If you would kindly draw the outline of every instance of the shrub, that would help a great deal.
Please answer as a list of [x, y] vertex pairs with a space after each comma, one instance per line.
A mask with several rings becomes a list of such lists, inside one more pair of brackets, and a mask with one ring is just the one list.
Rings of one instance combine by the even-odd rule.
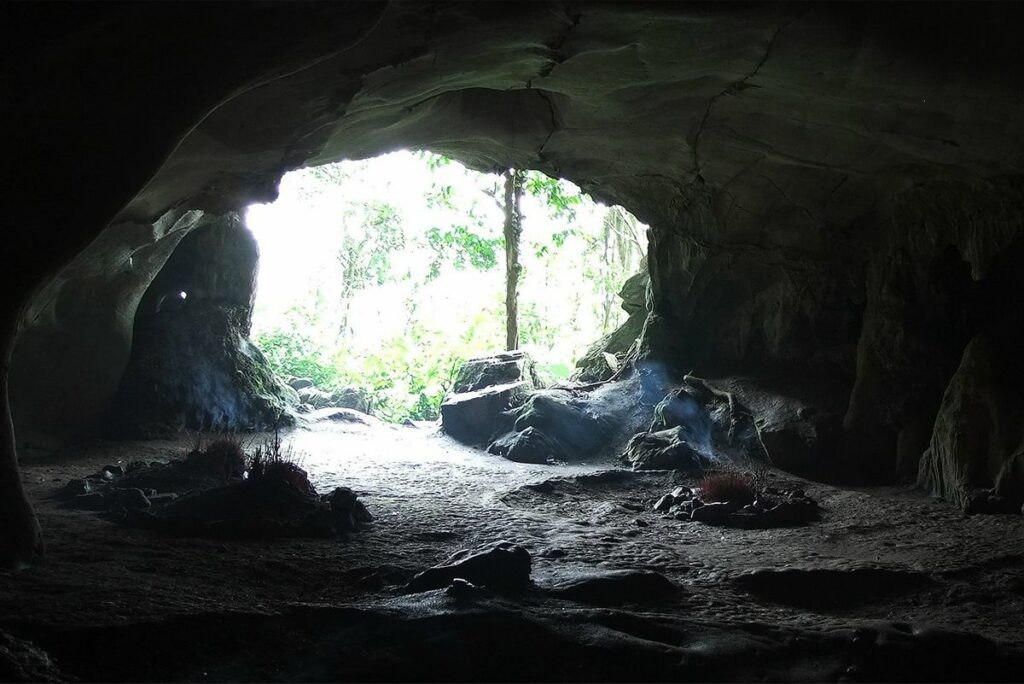
[[698, 484], [702, 494], [702, 499], [707, 502], [729, 502], [743, 504], [749, 504], [755, 499], [756, 491], [753, 480], [745, 474], [733, 471], [718, 471], [706, 475]]
[[247, 476], [250, 482], [266, 482], [277, 481], [282, 482], [290, 488], [303, 494], [315, 496], [316, 490], [309, 481], [307, 472], [300, 467], [299, 463], [300, 459], [288, 448], [284, 447], [279, 434], [276, 430], [274, 436], [263, 445], [257, 446], [247, 461]]
[[207, 446], [203, 449], [201, 433], [196, 433], [193, 439], [193, 448], [187, 455], [187, 462], [202, 471], [229, 479], [233, 477], [242, 477], [246, 469], [246, 457], [240, 436], [227, 435], [216, 438]]

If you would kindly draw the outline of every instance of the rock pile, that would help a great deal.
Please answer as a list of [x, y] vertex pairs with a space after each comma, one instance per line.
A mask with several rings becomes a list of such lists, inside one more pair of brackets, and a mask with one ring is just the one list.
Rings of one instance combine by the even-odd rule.
[[726, 500], [713, 500], [702, 490], [681, 486], [660, 498], [654, 505], [653, 510], [664, 513], [678, 520], [698, 522], [707, 524], [752, 529], [799, 526], [818, 519], [820, 514], [820, 506], [800, 489], [782, 490], [769, 486], [756, 491], [752, 490], [748, 496], [737, 494]]
[[247, 458], [239, 445], [228, 440], [217, 440], [205, 450], [196, 449], [181, 461], [144, 463], [134, 462], [123, 468], [119, 465], [106, 466], [91, 477], [68, 482], [57, 494], [69, 507], [107, 513], [128, 524], [175, 536], [195, 536], [225, 539], [261, 539], [281, 537], [331, 537], [354, 531], [374, 518], [350, 488], [339, 487], [321, 496], [310, 482], [307, 473], [295, 464], [280, 457]]

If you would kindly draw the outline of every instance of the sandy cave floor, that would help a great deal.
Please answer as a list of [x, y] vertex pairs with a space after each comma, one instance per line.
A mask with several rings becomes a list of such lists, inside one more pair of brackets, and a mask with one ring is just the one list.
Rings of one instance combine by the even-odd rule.
[[[523, 465], [459, 445], [431, 428], [329, 424], [284, 435], [321, 492], [341, 484], [355, 489], [376, 520], [347, 539], [237, 542], [168, 538], [115, 523], [102, 514], [65, 509], [53, 496], [60, 485], [109, 463], [182, 458], [191, 446], [189, 440], [95, 443], [23, 465], [23, 477], [44, 529], [49, 557], [37, 568], [4, 575], [0, 591], [0, 629], [33, 641], [52, 655], [66, 674], [85, 680], [250, 679], [676, 679], [861, 679], [932, 678], [931, 667], [952, 679], [1020, 678], [1024, 637], [1018, 628], [1024, 604], [1024, 519], [1019, 516], [965, 516], [949, 505], [908, 488], [840, 489], [773, 472], [776, 485], [800, 485], [824, 507], [823, 519], [804, 528], [739, 530], [678, 521], [651, 510], [655, 500], [685, 480], [671, 472], [609, 473], [615, 462], [560, 466]], [[531, 551], [536, 590], [514, 597], [451, 598], [442, 591], [404, 597], [399, 589], [411, 576], [461, 549], [499, 540], [514, 541]], [[544, 589], [579, 575], [617, 569], [654, 569], [685, 589], [678, 597], [599, 607], [550, 597]], [[950, 670], [939, 661], [953, 650], [969, 670]], [[979, 642], [965, 631], [996, 643]]]

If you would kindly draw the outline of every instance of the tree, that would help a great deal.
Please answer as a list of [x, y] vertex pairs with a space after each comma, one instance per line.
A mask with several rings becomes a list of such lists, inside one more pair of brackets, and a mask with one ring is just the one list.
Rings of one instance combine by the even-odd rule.
[[519, 343], [518, 314], [518, 286], [522, 268], [520, 261], [520, 245], [522, 230], [521, 200], [523, 192], [525, 173], [516, 169], [510, 169], [504, 174], [505, 184], [503, 209], [505, 218], [503, 233], [505, 242], [506, 264], [506, 294], [505, 298], [506, 314], [506, 349], [511, 350], [518, 349]]
[[350, 329], [348, 317], [352, 296], [357, 292], [371, 285], [384, 285], [390, 273], [392, 254], [402, 249], [406, 243], [400, 216], [396, 209], [386, 202], [370, 202], [363, 206], [358, 222], [359, 230], [352, 229], [348, 221], [343, 222], [343, 239], [337, 255], [341, 268], [340, 306], [338, 332], [339, 340], [348, 335]]

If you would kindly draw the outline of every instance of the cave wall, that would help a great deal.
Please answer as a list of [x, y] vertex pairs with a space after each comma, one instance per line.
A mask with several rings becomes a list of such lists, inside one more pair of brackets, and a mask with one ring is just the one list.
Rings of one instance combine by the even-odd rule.
[[290, 405], [298, 402], [296, 394], [276, 377], [260, 350], [249, 340], [259, 254], [256, 242], [237, 211], [218, 216], [208, 216], [201, 226], [186, 234], [150, 285], [136, 309], [131, 355], [105, 417], [106, 433], [116, 436], [145, 437], [160, 436], [186, 429], [201, 431], [263, 431], [291, 421]]
[[[288, 169], [345, 158], [361, 158], [402, 147], [420, 147], [451, 155], [482, 171], [518, 165], [569, 178], [599, 199], [622, 204], [653, 227], [648, 258], [654, 311], [644, 330], [650, 355], [677, 370], [782, 374], [829, 379], [845, 409], [846, 435], [858, 443], [836, 459], [851, 471], [886, 478], [908, 473], [931, 440], [931, 421], [976, 324], [956, 313], [984, 278], [984, 262], [1005, 249], [1019, 195], [1003, 193], [1024, 161], [1024, 101], [1014, 7], [1005, 4], [859, 5], [512, 4], [405, 4], [313, 5], [291, 13], [263, 2], [232, 25], [224, 9], [211, 10], [211, 22], [188, 22], [187, 10], [110, 8], [86, 27], [66, 26], [41, 47], [54, 66], [50, 90], [15, 105], [25, 119], [72, 93], [98, 124], [85, 136], [73, 129], [29, 129], [106, 162], [112, 177], [69, 196], [57, 213], [42, 214], [25, 204], [26, 228], [62, 244], [13, 290], [25, 293], [49, 274], [22, 320], [14, 375], [28, 392], [14, 391], [19, 431], [67, 437], [88, 429], [113, 395], [129, 356], [136, 309], [153, 275], [191, 224], [173, 228], [189, 211], [222, 214], [274, 196], [277, 181]], [[108, 282], [125, 261], [125, 225], [142, 235], [130, 252], [152, 253], [143, 274], [116, 286]], [[114, 55], [132, 54], [132, 66], [107, 75], [89, 69]], [[68, 387], [89, 413], [46, 409]], [[76, 183], [51, 171], [31, 182], [61, 189]], [[43, 237], [14, 244], [14, 254], [41, 254]], [[114, 165], [109, 151], [137, 145], [126, 164]], [[38, 46], [20, 44], [17, 66], [40, 55]], [[88, 300], [99, 315], [83, 316], [83, 306], [55, 304]], [[938, 330], [954, 330], [950, 341], [934, 342]], [[30, 147], [14, 156], [33, 168]], [[934, 355], [926, 365], [914, 360], [921, 350]], [[62, 254], [79, 255], [61, 270]], [[98, 94], [117, 92], [117, 105]], [[26, 92], [32, 78], [18, 71]], [[46, 363], [59, 353], [65, 365]]]

